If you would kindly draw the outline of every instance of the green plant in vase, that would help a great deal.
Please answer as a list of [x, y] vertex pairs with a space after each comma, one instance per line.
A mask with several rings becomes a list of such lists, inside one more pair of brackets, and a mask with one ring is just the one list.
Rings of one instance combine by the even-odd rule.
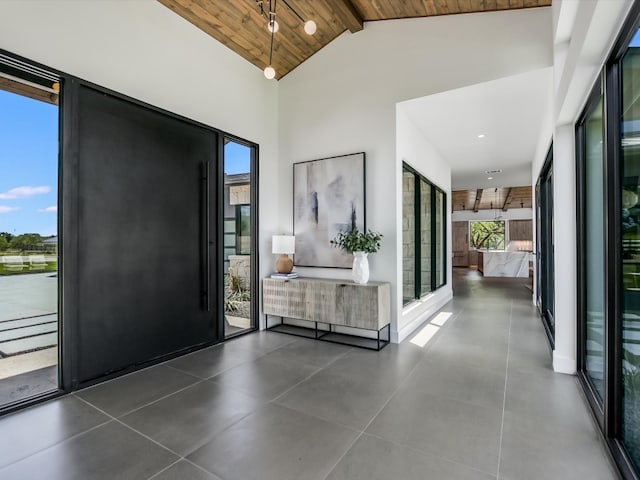
[[361, 232], [354, 228], [348, 232], [339, 232], [336, 236], [330, 243], [333, 247], [339, 248], [348, 253], [352, 253], [354, 257], [352, 275], [355, 283], [366, 284], [368, 280], [369, 276], [368, 254], [377, 252], [381, 247], [381, 241], [383, 235], [370, 229], [365, 232]]

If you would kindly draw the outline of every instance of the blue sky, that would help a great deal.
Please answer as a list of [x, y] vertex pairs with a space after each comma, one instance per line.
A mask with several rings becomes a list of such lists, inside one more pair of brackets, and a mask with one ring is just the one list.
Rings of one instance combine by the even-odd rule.
[[[44, 236], [55, 235], [57, 231], [58, 134], [58, 106], [52, 105], [0, 90], [0, 231], [5, 231], [15, 235], [25, 233], [38, 233]], [[225, 173], [232, 174], [250, 172], [250, 148], [232, 142], [225, 145]]]
[[226, 174], [231, 174], [246, 173], [250, 172], [250, 156], [251, 152], [249, 147], [237, 143], [231, 142], [224, 146], [225, 166], [224, 170]]
[[57, 231], [57, 212], [58, 114], [57, 106], [34, 100], [0, 90], [0, 231], [6, 231], [13, 234], [38, 233], [44, 236], [55, 235]]

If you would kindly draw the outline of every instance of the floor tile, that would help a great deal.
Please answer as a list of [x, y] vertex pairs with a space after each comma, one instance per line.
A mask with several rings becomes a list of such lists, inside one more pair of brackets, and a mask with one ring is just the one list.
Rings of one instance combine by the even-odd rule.
[[502, 415], [502, 408], [488, 408], [461, 402], [449, 398], [430, 395], [414, 388], [403, 387], [391, 400], [367, 430], [367, 432], [385, 439], [409, 446], [423, 452], [438, 455], [490, 474], [497, 473], [500, 432]]
[[4, 480], [104, 480], [135, 480], [148, 478], [177, 460], [178, 457], [113, 420], [112, 422], [58, 444], [0, 470], [0, 477]]
[[216, 433], [233, 424], [259, 407], [263, 402], [243, 393], [206, 381], [195, 385], [122, 417], [121, 421], [180, 455], [186, 455], [210, 440]]
[[82, 401], [72, 396], [62, 397], [6, 416], [0, 419], [0, 466], [4, 466], [108, 421], [109, 417]]
[[438, 362], [430, 360], [428, 355], [425, 361], [421, 362], [405, 382], [412, 387], [433, 395], [449, 397], [462, 402], [470, 403], [491, 408], [502, 408], [504, 397], [506, 372], [498, 372], [487, 369], [479, 368], [463, 365], [459, 365], [454, 362]]
[[192, 461], [225, 480], [315, 480], [325, 479], [333, 467], [352, 444], [359, 433], [352, 430], [276, 405], [268, 405], [237, 423], [217, 436], [210, 442], [188, 457]]
[[581, 397], [575, 376], [554, 373], [550, 371], [538, 373], [534, 375], [529, 372], [517, 372], [510, 371], [507, 380], [505, 409], [509, 412], [538, 418], [541, 422], [546, 421], [576, 429], [592, 429], [592, 423], [588, 408]]
[[260, 352], [248, 350], [232, 341], [228, 343], [211, 347], [177, 358], [166, 363], [169, 366], [198, 377], [202, 379], [207, 379], [224, 371], [244, 363], [255, 360], [265, 354]]
[[181, 389], [198, 382], [198, 378], [176, 370], [163, 365], [148, 368], [77, 392], [74, 394], [113, 416], [117, 417]]
[[159, 474], [151, 478], [151, 480], [221, 480], [220, 478], [204, 470], [185, 460], [181, 460]]
[[229, 341], [229, 344], [249, 350], [253, 352], [262, 353], [268, 353], [290, 343], [294, 342], [300, 338], [298, 337], [275, 332], [263, 331], [241, 336]]
[[240, 365], [215, 376], [211, 380], [227, 388], [232, 388], [268, 400], [274, 399], [309, 376], [318, 371], [317, 367], [302, 363], [297, 363], [261, 358], [255, 361]]
[[359, 439], [334, 469], [326, 480], [386, 480], [390, 479], [407, 480], [441, 479], [452, 480], [491, 480], [497, 477], [433, 456], [422, 454], [387, 441], [365, 434]]
[[526, 480], [551, 479], [614, 480], [618, 477], [606, 454], [605, 447], [593, 428], [586, 428], [579, 432], [553, 423], [540, 422], [539, 418], [507, 412], [505, 416], [500, 471], [500, 479]]
[[283, 346], [267, 354], [265, 358], [273, 360], [278, 360], [295, 363], [300, 362], [319, 367], [323, 367], [349, 352], [354, 348], [352, 347], [314, 340], [298, 339], [296, 341]]
[[397, 386], [408, 376], [425, 354], [426, 350], [410, 343], [405, 343], [401, 345], [391, 344], [379, 352], [362, 349], [354, 349], [331, 364], [325, 369], [328, 374], [342, 374], [354, 376], [360, 376], [364, 378], [387, 382]]
[[455, 364], [473, 367], [490, 369], [499, 373], [505, 372], [507, 367], [507, 350], [487, 348], [486, 346], [468, 342], [452, 341], [438, 341], [429, 349], [428, 358], [432, 361], [445, 364], [450, 362]]
[[365, 428], [390, 398], [396, 388], [393, 383], [381, 381], [375, 377], [365, 377], [322, 371], [303, 382], [275, 401], [287, 407], [361, 430]]

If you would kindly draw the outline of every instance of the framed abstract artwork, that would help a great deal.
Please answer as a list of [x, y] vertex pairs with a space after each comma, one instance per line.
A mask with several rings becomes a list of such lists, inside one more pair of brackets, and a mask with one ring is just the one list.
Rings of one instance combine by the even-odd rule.
[[354, 228], [365, 232], [365, 154], [362, 152], [294, 164], [294, 195], [293, 208], [294, 212], [295, 258], [295, 265], [303, 266], [339, 268], [352, 268], [353, 256], [331, 246], [330, 241], [341, 231], [349, 231]]

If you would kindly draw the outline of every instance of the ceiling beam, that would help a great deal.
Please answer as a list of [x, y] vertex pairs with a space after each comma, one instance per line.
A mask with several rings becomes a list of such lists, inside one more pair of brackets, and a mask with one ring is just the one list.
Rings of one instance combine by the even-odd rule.
[[361, 15], [351, 2], [350, 0], [326, 0], [326, 3], [330, 6], [332, 11], [335, 15], [352, 34], [362, 30], [364, 26], [363, 19]]
[[508, 209], [513, 199], [513, 188], [509, 188], [505, 201], [502, 207], [502, 211], [506, 212]]
[[58, 94], [33, 86], [33, 85], [20, 82], [1, 76], [0, 77], [0, 90], [8, 91], [8, 92], [24, 96], [36, 100], [55, 105], [58, 105]]
[[483, 189], [477, 189], [476, 194], [476, 198], [474, 204], [473, 210], [474, 212], [478, 212], [482, 197], [483, 191]]

